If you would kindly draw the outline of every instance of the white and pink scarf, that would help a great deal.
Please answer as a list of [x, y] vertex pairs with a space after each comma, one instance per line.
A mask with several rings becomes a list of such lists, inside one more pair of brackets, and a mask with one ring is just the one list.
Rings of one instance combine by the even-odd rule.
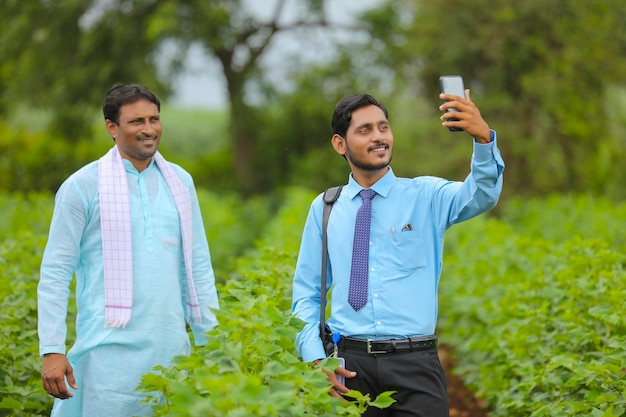
[[[128, 184], [126, 171], [118, 148], [115, 146], [99, 160], [99, 192], [104, 274], [105, 306], [105, 327], [124, 328], [131, 318], [133, 294], [133, 258]], [[184, 259], [187, 281], [187, 292], [186, 297], [187, 317], [196, 322], [201, 322], [201, 313], [192, 274], [192, 211], [190, 191], [180, 180], [170, 165], [157, 150], [153, 157], [171, 192], [179, 215], [183, 246]]]

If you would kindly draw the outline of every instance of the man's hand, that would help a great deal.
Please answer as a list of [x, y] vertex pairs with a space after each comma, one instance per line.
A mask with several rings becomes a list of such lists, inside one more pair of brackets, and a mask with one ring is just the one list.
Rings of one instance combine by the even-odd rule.
[[[465, 92], [466, 98], [449, 94], [440, 94], [440, 98], [446, 101], [438, 108], [445, 113], [439, 118], [443, 121], [442, 125], [447, 128], [452, 127], [461, 128], [470, 135], [475, 138], [477, 142], [485, 144], [491, 142], [491, 136], [489, 127], [482, 117], [479, 110], [472, 101], [470, 95], [470, 90], [466, 88]], [[446, 112], [450, 108], [455, 108], [459, 111]], [[458, 119], [458, 121], [449, 121], [449, 119]]]
[[333, 389], [328, 394], [334, 397], [341, 398], [341, 395], [346, 393], [351, 390], [345, 386], [338, 381], [337, 375], [341, 375], [345, 378], [352, 378], [356, 376], [356, 372], [347, 370], [346, 368], [338, 367], [334, 370], [334, 374], [324, 370], [328, 376], [328, 381], [333, 385]]
[[65, 382], [66, 377], [67, 381], [72, 389], [77, 390], [78, 388], [73, 373], [73, 369], [69, 363], [65, 355], [52, 353], [44, 355], [41, 374], [44, 388], [50, 395], [60, 399], [67, 399], [73, 397]]
[[[337, 375], [341, 375], [345, 378], [352, 378], [356, 376], [356, 372], [347, 370], [347, 369], [340, 367], [336, 367], [334, 372], [330, 372], [325, 369], [321, 369], [328, 375], [328, 381], [332, 384], [333, 388], [329, 391], [329, 395], [338, 398], [344, 398], [340, 396], [350, 391], [351, 390], [341, 383], [340, 384], [337, 378]], [[317, 360], [313, 362], [316, 366], [320, 364], [321, 360]]]

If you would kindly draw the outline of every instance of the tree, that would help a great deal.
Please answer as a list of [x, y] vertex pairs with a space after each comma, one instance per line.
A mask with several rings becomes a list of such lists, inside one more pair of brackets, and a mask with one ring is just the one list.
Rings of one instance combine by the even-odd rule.
[[[372, 32], [373, 46], [383, 44], [388, 57], [394, 57], [394, 69], [399, 90], [419, 83], [429, 96], [439, 93], [436, 81], [443, 74], [462, 74], [467, 86], [481, 99], [481, 110], [498, 130], [508, 166], [506, 190], [532, 190], [536, 192], [563, 191], [604, 191], [609, 181], [619, 173], [619, 160], [625, 148], [623, 139], [610, 127], [616, 123], [624, 128], [624, 119], [611, 112], [616, 88], [623, 94], [626, 61], [620, 58], [626, 48], [626, 3], [618, 0], [594, 1], [529, 0], [522, 2], [510, 0], [407, 0], [385, 2], [382, 8], [364, 17]], [[401, 17], [402, 24], [395, 26], [398, 30], [388, 31], [390, 16]]]
[[277, 34], [297, 29], [328, 26], [324, 14], [324, 0], [304, 0], [300, 2], [301, 10], [298, 15], [290, 19], [285, 19], [286, 7], [288, 3], [284, 0], [274, 1], [272, 10], [267, 19], [261, 19], [250, 12], [241, 0], [221, 0], [208, 2], [201, 0], [169, 0], [159, 2], [158, 11], [152, 27], [161, 39], [175, 39], [182, 54], [192, 45], [199, 45], [218, 59], [227, 85], [231, 135], [235, 159], [234, 168], [243, 189], [249, 192], [256, 188], [263, 186], [263, 172], [255, 171], [255, 142], [259, 137], [259, 128], [262, 124], [258, 110], [249, 97], [250, 85], [255, 82], [259, 83], [263, 77], [260, 69], [263, 56]]
[[0, 26], [4, 27], [0, 35], [0, 85], [2, 89], [0, 96], [0, 111], [5, 113], [20, 103], [54, 110], [53, 128], [71, 141], [81, 139], [88, 133], [93, 121], [90, 115], [98, 108], [107, 90], [116, 82], [139, 82], [149, 85], [158, 92], [167, 95], [168, 90], [165, 83], [159, 82], [153, 59], [158, 47], [158, 39], [147, 37], [143, 29], [154, 11], [150, 1], [134, 1], [130, 8], [128, 2], [117, 1], [103, 2], [92, 0], [66, 0], [61, 3], [37, 0], [6, 0], [0, 4]]
[[[278, 33], [306, 27], [325, 27], [324, 0], [301, 0], [299, 12], [293, 19], [285, 19], [287, 4], [286, 0], [275, 0], [270, 18], [260, 19], [251, 13], [242, 0], [162, 0], [112, 0], [104, 2], [95, 0], [67, 0], [61, 7], [53, 2], [34, 0], [15, 1], [7, 0], [0, 10], [0, 24], [7, 28], [0, 39], [2, 64], [0, 86], [6, 87], [2, 96], [5, 112], [9, 103], [16, 101], [55, 109], [55, 126], [71, 138], [78, 137], [92, 122], [85, 119], [86, 111], [102, 99], [104, 93], [114, 82], [138, 82], [149, 85], [166, 98], [170, 90], [167, 86], [180, 69], [190, 46], [198, 45], [218, 59], [221, 65], [228, 92], [230, 121], [235, 170], [241, 185], [250, 192], [257, 183], [255, 174], [252, 170], [253, 144], [258, 133], [259, 114], [246, 95], [251, 83], [262, 78], [261, 59], [272, 41]], [[165, 71], [158, 71], [157, 64], [164, 61]], [[174, 53], [164, 58], [169, 47]]]

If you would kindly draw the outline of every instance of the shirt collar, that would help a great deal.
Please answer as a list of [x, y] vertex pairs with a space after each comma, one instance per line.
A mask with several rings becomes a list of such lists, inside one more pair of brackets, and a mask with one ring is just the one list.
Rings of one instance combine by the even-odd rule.
[[[127, 172], [130, 172], [139, 174], [139, 173], [132, 163], [128, 160], [122, 157], [122, 161]], [[154, 165], [156, 167], [154, 158], [151, 158], [151, 160], [146, 169], [141, 172], [144, 172], [149, 169], [151, 169]]]
[[[375, 183], [371, 187], [375, 192], [383, 197], [387, 197], [392, 187], [396, 181], [396, 177], [391, 167], [389, 167], [388, 172]], [[363, 188], [363, 187], [356, 182], [353, 177], [352, 172], [349, 177], [348, 183], [346, 187], [346, 191], [350, 199], [355, 198]]]

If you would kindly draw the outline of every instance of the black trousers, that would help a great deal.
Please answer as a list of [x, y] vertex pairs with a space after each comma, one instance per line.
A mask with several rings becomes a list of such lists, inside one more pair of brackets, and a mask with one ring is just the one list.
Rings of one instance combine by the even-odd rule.
[[373, 355], [362, 351], [340, 348], [339, 353], [346, 360], [346, 369], [357, 372], [357, 376], [353, 378], [346, 378], [346, 386], [351, 389], [357, 390], [364, 394], [369, 394], [372, 399], [376, 398], [379, 393], [386, 391], [397, 391], [392, 397], [397, 401], [386, 409], [371, 407], [362, 415], [366, 417], [449, 417], [449, 409], [445, 373], [438, 356], [436, 349], [390, 353]]

